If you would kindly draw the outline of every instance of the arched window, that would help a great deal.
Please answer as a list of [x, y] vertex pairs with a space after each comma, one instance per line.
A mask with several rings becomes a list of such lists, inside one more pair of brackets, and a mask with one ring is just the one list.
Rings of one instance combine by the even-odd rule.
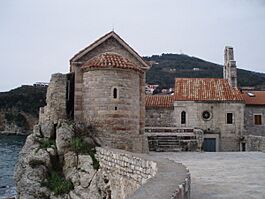
[[116, 99], [118, 98], [118, 92], [117, 88], [113, 88], [113, 98]]
[[186, 124], [186, 113], [187, 112], [183, 111], [181, 113], [181, 124]]

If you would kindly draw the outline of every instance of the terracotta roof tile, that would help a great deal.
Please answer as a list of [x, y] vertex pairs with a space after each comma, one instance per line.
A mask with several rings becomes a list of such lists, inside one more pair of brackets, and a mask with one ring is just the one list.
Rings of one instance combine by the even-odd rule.
[[91, 68], [115, 68], [130, 69], [142, 72], [141, 68], [137, 66], [128, 59], [120, 55], [115, 53], [110, 52], [108, 53], [104, 53], [92, 58], [82, 65], [82, 69]]
[[230, 86], [227, 80], [223, 79], [211, 78], [177, 78], [175, 82], [175, 87], [174, 100], [177, 101], [242, 101], [244, 100], [239, 90]]
[[173, 96], [165, 95], [146, 95], [145, 100], [145, 106], [148, 107], [166, 108], [174, 107], [173, 106], [174, 101]]
[[[249, 105], [265, 105], [265, 91], [243, 91], [243, 97], [245, 101], [246, 104]], [[251, 94], [248, 94], [249, 93]]]

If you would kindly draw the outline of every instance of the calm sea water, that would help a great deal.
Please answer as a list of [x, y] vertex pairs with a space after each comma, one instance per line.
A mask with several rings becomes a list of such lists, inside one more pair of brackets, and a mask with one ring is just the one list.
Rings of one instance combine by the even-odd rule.
[[13, 178], [15, 165], [18, 159], [18, 157], [19, 153], [23, 146], [26, 139], [26, 137], [22, 136], [4, 135], [0, 135], [0, 199], [5, 198], [9, 196], [11, 196], [15, 194], [15, 183]]

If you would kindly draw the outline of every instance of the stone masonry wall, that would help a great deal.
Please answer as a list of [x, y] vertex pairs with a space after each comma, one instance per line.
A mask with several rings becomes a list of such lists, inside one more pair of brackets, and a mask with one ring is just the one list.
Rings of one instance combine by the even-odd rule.
[[[101, 169], [105, 171], [110, 182], [111, 198], [120, 199], [141, 199], [145, 198], [168, 199], [190, 199], [190, 183], [191, 183], [189, 171], [181, 164], [177, 164], [166, 159], [149, 159], [152, 157], [141, 154], [135, 154], [120, 150], [97, 147], [97, 157], [100, 161]], [[163, 186], [163, 190], [159, 189]]]
[[[174, 123], [176, 127], [195, 128], [200, 128], [206, 132], [218, 134], [220, 135], [220, 151], [239, 151], [239, 137], [243, 134], [244, 128], [244, 103], [195, 103], [192, 101], [179, 101], [174, 103], [174, 116], [175, 120]], [[226, 117], [227, 113], [233, 113], [233, 124], [226, 124]], [[202, 117], [202, 111], [208, 111], [212, 114], [209, 120], [204, 120]], [[186, 112], [186, 124], [181, 124], [181, 114], [182, 110]]]
[[[142, 135], [140, 135], [140, 118], [141, 114], [140, 103], [140, 77], [137, 72], [119, 69], [102, 69], [98, 70], [90, 70], [83, 73], [83, 108], [84, 122], [95, 126], [99, 130], [98, 135], [102, 140], [104, 145], [109, 147], [122, 149], [130, 151], [139, 152], [143, 152], [142, 141]], [[117, 98], [113, 99], [113, 89], [117, 88]]]
[[[244, 119], [245, 129], [245, 135], [252, 135], [261, 136], [265, 136], [265, 106], [246, 106], [245, 109]], [[262, 124], [260, 125], [255, 125], [254, 122], [254, 115], [256, 114], [261, 115], [262, 117]]]
[[[117, 53], [128, 59], [137, 65], [142, 66], [142, 63], [138, 60], [115, 39], [114, 38], [110, 38], [85, 55], [78, 60], [78, 63], [71, 63], [71, 72], [75, 72], [75, 120], [80, 122], [83, 118], [83, 114], [82, 110], [83, 106], [82, 104], [83, 102], [82, 95], [83, 89], [84, 89], [82, 84], [83, 80], [83, 75], [80, 66], [87, 61], [95, 56], [96, 56], [102, 53], [111, 52]], [[140, 86], [141, 94], [140, 92], [141, 106], [141, 115], [142, 119], [144, 119], [144, 108], [145, 108], [144, 104], [145, 92], [144, 93], [145, 87], [145, 74], [141, 74], [140, 82]], [[145, 120], [141, 120], [141, 125], [140, 123], [142, 134], [144, 131], [144, 121]]]
[[145, 121], [146, 127], [170, 127], [174, 126], [174, 119], [173, 115], [174, 111], [172, 107], [172, 109], [160, 108], [146, 108], [146, 112]]
[[249, 135], [245, 137], [246, 142], [247, 146], [246, 147], [247, 151], [260, 151], [265, 152], [265, 137], [261, 136], [259, 136]]
[[52, 121], [56, 124], [59, 119], [65, 119], [67, 118], [66, 109], [66, 93], [67, 79], [67, 75], [58, 73], [52, 75], [48, 88], [46, 96], [46, 102], [48, 104], [44, 107], [40, 108], [39, 118], [39, 122], [42, 123], [46, 121]]
[[147, 180], [155, 176], [157, 171], [157, 164], [151, 161], [145, 160], [128, 153], [116, 150], [111, 149], [97, 148], [97, 158], [99, 159], [101, 168], [107, 172], [108, 176], [109, 181], [110, 179], [110, 190], [112, 190], [111, 197], [117, 199], [124, 199], [130, 196], [142, 185], [147, 182]]

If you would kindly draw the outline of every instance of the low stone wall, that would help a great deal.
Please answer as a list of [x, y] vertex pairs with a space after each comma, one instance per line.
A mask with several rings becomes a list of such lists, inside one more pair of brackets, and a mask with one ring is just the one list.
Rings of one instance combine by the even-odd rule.
[[258, 136], [250, 135], [245, 137], [247, 146], [247, 151], [260, 151], [265, 152], [265, 137], [263, 136]]
[[110, 190], [112, 191], [111, 196], [116, 199], [126, 199], [124, 198], [135, 199], [151, 198], [154, 199], [190, 199], [190, 175], [186, 167], [181, 164], [177, 164], [172, 161], [165, 159], [158, 159], [152, 156], [143, 154], [136, 154], [121, 150], [104, 148], [97, 148], [97, 157], [100, 161], [101, 169], [105, 171], [110, 181]]
[[97, 158], [99, 159], [101, 168], [106, 172], [110, 181], [110, 190], [112, 191], [111, 196], [116, 199], [124, 199], [130, 196], [142, 185], [149, 179], [155, 176], [157, 171], [157, 165], [154, 161], [145, 160], [139, 157], [137, 157], [130, 153], [121, 150], [104, 148], [97, 148]]

